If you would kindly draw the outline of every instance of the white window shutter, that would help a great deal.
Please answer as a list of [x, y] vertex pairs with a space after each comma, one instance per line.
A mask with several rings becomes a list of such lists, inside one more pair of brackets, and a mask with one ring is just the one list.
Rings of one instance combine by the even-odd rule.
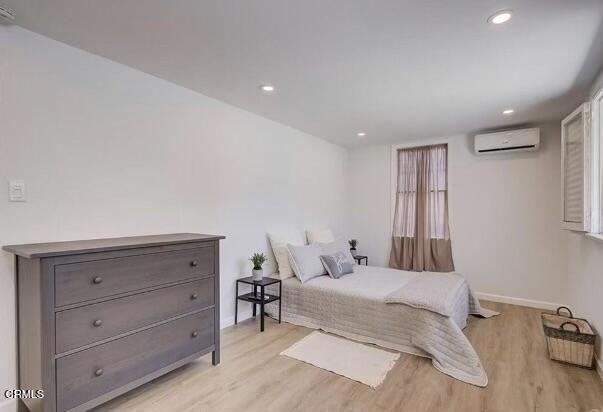
[[579, 231], [590, 231], [591, 203], [591, 156], [592, 152], [590, 134], [590, 104], [585, 103], [573, 112], [562, 121], [562, 228]]

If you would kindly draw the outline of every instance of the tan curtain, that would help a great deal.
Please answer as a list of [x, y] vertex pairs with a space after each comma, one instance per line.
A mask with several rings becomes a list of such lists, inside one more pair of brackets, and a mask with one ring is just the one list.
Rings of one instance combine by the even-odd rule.
[[449, 272], [454, 270], [448, 220], [447, 161], [447, 145], [428, 146], [398, 150], [398, 172], [397, 193], [390, 260], [390, 267], [404, 270], [419, 271]]

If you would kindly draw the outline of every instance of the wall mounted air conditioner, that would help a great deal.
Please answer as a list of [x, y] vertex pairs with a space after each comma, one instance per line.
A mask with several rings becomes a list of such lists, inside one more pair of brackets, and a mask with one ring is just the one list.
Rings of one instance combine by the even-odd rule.
[[540, 141], [540, 128], [523, 129], [513, 130], [476, 135], [474, 145], [476, 154], [478, 155], [525, 151], [535, 151], [539, 149]]

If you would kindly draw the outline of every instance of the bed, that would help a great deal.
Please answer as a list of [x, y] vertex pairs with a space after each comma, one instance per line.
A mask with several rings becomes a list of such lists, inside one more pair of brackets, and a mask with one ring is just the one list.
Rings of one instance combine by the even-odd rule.
[[[397, 290], [402, 290], [420, 273], [377, 267], [356, 265], [353, 273], [336, 279], [321, 275], [302, 284], [296, 277], [282, 280], [282, 319], [287, 322], [306, 327], [325, 331], [359, 341], [378, 345], [387, 348], [429, 358], [438, 370], [459, 380], [482, 387], [486, 386], [488, 381], [486, 373], [476, 352], [462, 331], [466, 325], [468, 314], [474, 314], [488, 317], [497, 313], [481, 308], [466, 281], [454, 292], [450, 315], [446, 316], [424, 309], [401, 304], [386, 303], [386, 298]], [[267, 313], [275, 314], [276, 306], [267, 305]]]

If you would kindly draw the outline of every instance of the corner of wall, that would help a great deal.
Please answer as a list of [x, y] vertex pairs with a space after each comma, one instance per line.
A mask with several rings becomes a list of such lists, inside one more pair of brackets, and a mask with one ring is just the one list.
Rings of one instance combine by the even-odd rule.
[[[224, 329], [230, 326], [234, 325], [234, 316], [230, 316], [228, 317], [222, 318], [220, 324], [220, 329]], [[238, 322], [241, 322], [248, 319], [252, 317], [252, 313], [250, 309], [245, 311], [241, 311], [238, 315]], [[0, 410], [0, 412], [5, 412], [1, 410]]]
[[602, 68], [591, 87], [591, 97], [594, 97], [598, 91], [602, 88], [603, 88], [603, 68]]

